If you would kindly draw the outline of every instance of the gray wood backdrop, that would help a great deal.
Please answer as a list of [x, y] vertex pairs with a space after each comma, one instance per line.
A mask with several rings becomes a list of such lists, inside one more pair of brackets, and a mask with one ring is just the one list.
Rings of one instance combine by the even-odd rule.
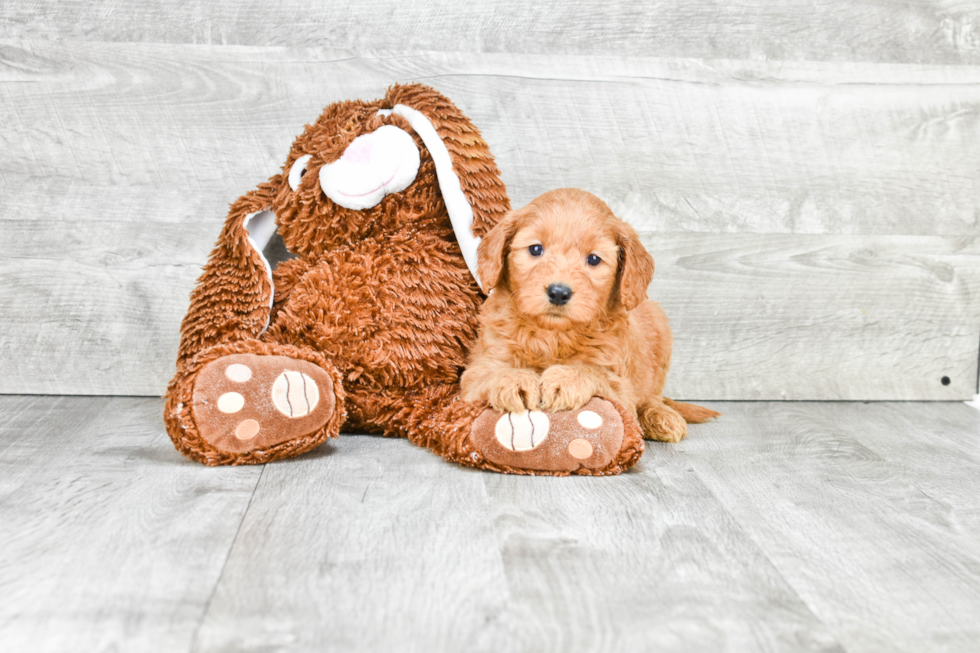
[[476, 122], [493, 148], [514, 203], [520, 206], [550, 187], [577, 186], [594, 191], [641, 231], [658, 264], [650, 295], [666, 306], [677, 344], [667, 393], [683, 399], [965, 399], [977, 391], [980, 311], [980, 3], [933, 1], [730, 3], [719, 0], [594, 0], [567, 2], [280, 2], [38, 2], [3, 0], [0, 17], [0, 393], [160, 395], [173, 371], [179, 320], [231, 201], [280, 169], [292, 139], [331, 101], [378, 97], [393, 82], [422, 81], [447, 94]]

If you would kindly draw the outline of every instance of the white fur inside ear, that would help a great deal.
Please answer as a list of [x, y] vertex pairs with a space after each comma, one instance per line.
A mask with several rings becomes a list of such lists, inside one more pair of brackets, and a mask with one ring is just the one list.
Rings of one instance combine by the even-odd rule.
[[265, 247], [276, 232], [277, 228], [275, 221], [275, 215], [271, 211], [266, 210], [247, 215], [243, 225], [248, 234], [248, 240], [253, 249], [258, 253], [263, 263], [272, 290], [269, 300], [270, 313], [262, 332], [268, 329], [271, 316], [271, 309], [273, 305], [275, 292], [271, 265], [263, 253]]
[[330, 199], [340, 206], [354, 210], [363, 210], [377, 205], [386, 195], [404, 190], [416, 179], [420, 163], [420, 155], [413, 139], [407, 132], [393, 125], [386, 125], [373, 132], [359, 136], [347, 146], [341, 158], [320, 168], [319, 176], [322, 190]]
[[462, 190], [459, 179], [453, 168], [451, 156], [441, 138], [429, 119], [422, 113], [405, 105], [397, 104], [390, 110], [379, 110], [380, 115], [396, 114], [405, 117], [413, 129], [422, 139], [434, 161], [441, 192], [459, 245], [466, 263], [473, 277], [482, 288], [478, 272], [477, 257], [477, 249], [481, 239], [472, 234], [473, 215], [472, 208]]
[[254, 213], [247, 216], [244, 222], [244, 227], [248, 233], [250, 241], [255, 249], [261, 254], [270, 240], [277, 230], [277, 226], [275, 222], [275, 215], [270, 211], [267, 210]]

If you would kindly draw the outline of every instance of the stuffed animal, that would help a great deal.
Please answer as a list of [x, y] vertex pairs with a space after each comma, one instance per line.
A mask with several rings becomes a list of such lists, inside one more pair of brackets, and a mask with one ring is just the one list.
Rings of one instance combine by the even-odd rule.
[[574, 413], [496, 413], [485, 404], [462, 401], [459, 384], [468, 348], [477, 335], [477, 313], [485, 296], [479, 284], [478, 241], [509, 211], [509, 199], [493, 157], [476, 127], [446, 98], [423, 84], [392, 86], [382, 100], [332, 103], [294, 142], [281, 173], [233, 202], [217, 243], [191, 296], [190, 308], [182, 323], [176, 373], [168, 388], [164, 418], [170, 438], [182, 453], [207, 465], [262, 463], [302, 454], [343, 430], [404, 437], [456, 463], [504, 472], [539, 474], [614, 474], [634, 464], [644, 450], [638, 423], [621, 405], [597, 397]]

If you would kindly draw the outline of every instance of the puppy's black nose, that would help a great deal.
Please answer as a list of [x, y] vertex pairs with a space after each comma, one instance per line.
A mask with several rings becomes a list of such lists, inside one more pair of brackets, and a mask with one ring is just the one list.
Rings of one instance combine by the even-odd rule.
[[567, 286], [563, 284], [553, 283], [547, 287], [547, 294], [551, 303], [557, 306], [561, 306], [568, 303], [572, 295], [572, 290]]

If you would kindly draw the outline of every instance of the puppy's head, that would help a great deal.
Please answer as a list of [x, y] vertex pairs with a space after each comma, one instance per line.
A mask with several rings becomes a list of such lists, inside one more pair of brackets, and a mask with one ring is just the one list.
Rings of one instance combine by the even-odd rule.
[[500, 288], [510, 293], [519, 312], [546, 327], [558, 328], [594, 321], [619, 305], [630, 311], [646, 298], [646, 291], [653, 275], [654, 261], [642, 245], [635, 230], [614, 215], [604, 202], [590, 193], [577, 189], [558, 189], [541, 195], [524, 208], [510, 212], [484, 238], [479, 247], [479, 270], [487, 288]]

